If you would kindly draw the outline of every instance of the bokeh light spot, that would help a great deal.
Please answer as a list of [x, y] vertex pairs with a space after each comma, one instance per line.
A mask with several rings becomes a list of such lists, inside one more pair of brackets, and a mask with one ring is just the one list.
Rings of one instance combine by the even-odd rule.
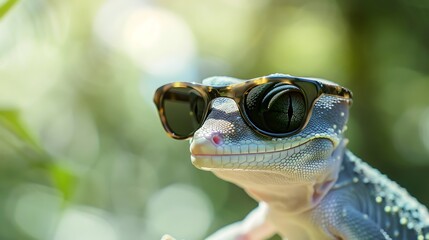
[[53, 240], [77, 240], [75, 239], [84, 240], [119, 240], [118, 234], [115, 230], [114, 226], [108, 221], [107, 214], [99, 209], [84, 207], [74, 208], [70, 208], [65, 211], [60, 221], [56, 232]]
[[142, 4], [136, 6], [128, 4], [128, 8], [121, 7], [116, 9], [117, 1], [109, 1], [101, 10], [95, 22], [95, 32], [102, 41], [113, 47], [123, 51], [146, 73], [157, 76], [174, 76], [181, 73], [189, 67], [194, 61], [196, 56], [195, 41], [192, 33], [186, 23], [177, 16], [168, 10]]
[[[282, 25], [275, 29], [278, 33], [269, 47], [267, 53], [267, 58], [273, 68], [288, 73], [298, 74], [304, 70], [303, 74], [308, 76], [314, 74], [324, 74], [329, 75], [332, 68], [336, 68], [343, 63], [343, 58], [344, 46], [342, 41], [345, 36], [344, 32], [344, 28], [336, 18], [339, 18], [339, 13], [333, 10], [331, 17], [322, 19], [324, 15], [315, 14], [314, 12], [303, 9], [296, 11], [296, 9], [290, 9], [291, 13], [289, 17], [284, 21]], [[337, 68], [337, 72], [341, 75], [343, 74]], [[302, 66], [306, 66], [303, 70]]]
[[427, 148], [425, 142], [427, 139], [427, 131], [428, 127], [427, 123], [429, 119], [429, 115], [425, 112], [429, 112], [417, 107], [411, 107], [405, 111], [396, 122], [393, 129], [393, 137], [396, 149], [407, 161], [412, 162], [416, 164], [429, 164], [427, 156]]
[[62, 199], [59, 192], [54, 189], [40, 185], [32, 184], [27, 184], [19, 187], [12, 193], [8, 204], [12, 212], [15, 223], [19, 229], [36, 239], [50, 239], [51, 237], [60, 213]]
[[206, 232], [213, 218], [213, 211], [211, 203], [205, 194], [198, 189], [189, 185], [179, 184], [174, 184], [158, 191], [148, 200], [147, 207], [147, 222], [145, 234], [148, 239], [154, 239], [158, 238], [162, 235], [167, 233], [179, 239], [186, 239], [190, 240], [195, 239], [202, 239]]

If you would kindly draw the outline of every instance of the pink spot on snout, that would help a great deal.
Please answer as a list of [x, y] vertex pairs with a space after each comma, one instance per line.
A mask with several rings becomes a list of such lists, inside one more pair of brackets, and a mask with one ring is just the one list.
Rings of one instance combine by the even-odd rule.
[[212, 139], [211, 139], [214, 144], [218, 145], [222, 144], [223, 140], [220, 134], [217, 133], [212, 135]]

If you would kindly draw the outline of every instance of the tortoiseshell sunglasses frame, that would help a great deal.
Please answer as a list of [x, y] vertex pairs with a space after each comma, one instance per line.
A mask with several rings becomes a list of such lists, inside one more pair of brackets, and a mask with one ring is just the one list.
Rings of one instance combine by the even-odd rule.
[[[164, 85], [157, 89], [154, 96], [154, 102], [157, 108], [163, 126], [166, 132], [171, 138], [178, 139], [186, 139], [192, 137], [195, 132], [200, 126], [191, 133], [185, 136], [181, 136], [174, 133], [168, 125], [163, 104], [164, 94], [172, 88], [190, 88], [198, 92], [204, 100], [205, 107], [201, 122], [202, 124], [207, 116], [211, 107], [211, 102], [215, 99], [221, 97], [229, 98], [235, 101], [239, 109], [241, 115], [246, 124], [256, 132], [268, 137], [274, 137], [278, 138], [290, 136], [296, 134], [305, 128], [310, 118], [313, 107], [315, 102], [322, 94], [339, 96], [346, 99], [350, 105], [352, 101], [352, 92], [346, 88], [321, 79], [298, 77], [287, 75], [272, 75], [251, 79], [243, 82], [225, 86], [209, 86], [197, 83], [185, 82], [175, 82]], [[305, 120], [301, 123], [300, 127], [293, 131], [285, 133], [272, 133], [259, 128], [249, 118], [245, 110], [245, 102], [246, 96], [251, 89], [257, 86], [271, 82], [278, 83], [283, 83], [297, 87], [304, 96], [306, 108]]]

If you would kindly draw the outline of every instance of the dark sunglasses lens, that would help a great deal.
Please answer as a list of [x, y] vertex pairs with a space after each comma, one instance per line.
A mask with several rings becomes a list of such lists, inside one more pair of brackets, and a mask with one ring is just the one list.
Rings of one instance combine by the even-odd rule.
[[203, 118], [205, 106], [205, 101], [199, 92], [191, 88], [181, 87], [174, 87], [165, 92], [163, 97], [163, 101], [164, 115], [166, 119], [167, 124], [170, 130], [176, 135], [181, 137], [185, 137], [189, 136], [198, 129], [201, 125]]
[[305, 99], [301, 90], [295, 86], [281, 83], [266, 83], [252, 88], [248, 93], [245, 102], [245, 107], [246, 113], [253, 124], [260, 129], [270, 133], [276, 133], [280, 134], [285, 133], [290, 133], [295, 131], [302, 127], [306, 119], [306, 112], [307, 112]]

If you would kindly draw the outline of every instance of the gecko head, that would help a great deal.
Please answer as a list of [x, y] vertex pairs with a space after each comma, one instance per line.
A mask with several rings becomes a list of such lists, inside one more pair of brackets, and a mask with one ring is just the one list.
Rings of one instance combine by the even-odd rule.
[[[202, 125], [195, 133], [190, 142], [191, 160], [196, 167], [201, 169], [211, 171], [221, 178], [245, 187], [250, 184], [275, 184], [313, 182], [317, 182], [317, 178], [324, 175], [339, 164], [336, 158], [332, 157], [333, 152], [340, 144], [343, 138], [349, 111], [349, 100], [338, 96], [322, 94], [315, 102], [308, 122], [302, 130], [291, 136], [279, 138], [266, 136], [256, 132], [245, 123], [235, 101], [229, 98], [217, 98], [213, 100], [209, 114]], [[219, 86], [225, 86], [237, 83], [243, 80], [226, 77], [213, 77], [203, 81], [204, 85]]]

